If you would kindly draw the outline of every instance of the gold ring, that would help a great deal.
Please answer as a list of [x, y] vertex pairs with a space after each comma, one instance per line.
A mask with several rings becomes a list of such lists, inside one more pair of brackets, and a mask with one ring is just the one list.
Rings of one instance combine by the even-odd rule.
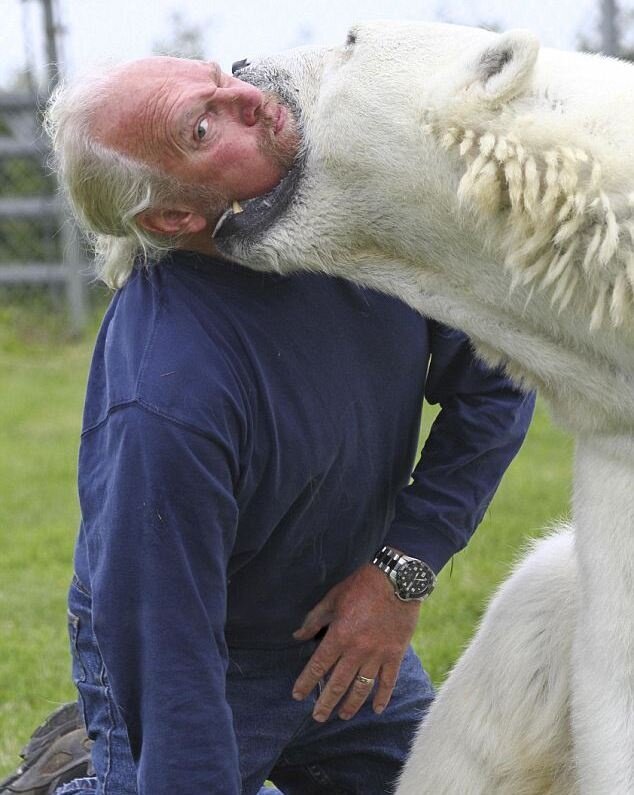
[[355, 677], [358, 682], [364, 685], [373, 685], [375, 680], [376, 679], [372, 678], [366, 677], [360, 674], [356, 674], [358, 675]]

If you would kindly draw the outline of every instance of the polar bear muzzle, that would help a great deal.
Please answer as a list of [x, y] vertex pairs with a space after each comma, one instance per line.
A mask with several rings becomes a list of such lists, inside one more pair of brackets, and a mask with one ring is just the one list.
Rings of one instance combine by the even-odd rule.
[[231, 250], [233, 245], [238, 241], [255, 243], [289, 211], [302, 178], [305, 159], [300, 155], [292, 168], [275, 188], [267, 194], [239, 203], [235, 202], [221, 217], [216, 225], [212, 236], [220, 249]]

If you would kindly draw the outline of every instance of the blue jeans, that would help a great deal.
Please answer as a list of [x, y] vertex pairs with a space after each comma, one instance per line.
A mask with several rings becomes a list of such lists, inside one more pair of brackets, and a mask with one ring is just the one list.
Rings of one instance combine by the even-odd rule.
[[[417, 727], [433, 697], [432, 685], [412, 649], [406, 654], [390, 705], [380, 717], [374, 714], [369, 700], [352, 720], [344, 721], [334, 717], [324, 724], [315, 723], [311, 715], [318, 691], [302, 703], [291, 699], [292, 685], [317, 646], [313, 642], [285, 649], [231, 649], [227, 678], [227, 699], [232, 709], [239, 752], [243, 795], [275, 795], [276, 789], [261, 789], [265, 780], [270, 779], [286, 795], [382, 795], [390, 791], [403, 764]], [[75, 578], [69, 593], [69, 624], [74, 678], [89, 735], [94, 741], [92, 754], [96, 777], [80, 779], [60, 787], [55, 795], [136, 795], [136, 771], [129, 747], [125, 725], [112, 697], [107, 673], [92, 630], [91, 599], [88, 590]], [[185, 781], [182, 792], [189, 792]]]

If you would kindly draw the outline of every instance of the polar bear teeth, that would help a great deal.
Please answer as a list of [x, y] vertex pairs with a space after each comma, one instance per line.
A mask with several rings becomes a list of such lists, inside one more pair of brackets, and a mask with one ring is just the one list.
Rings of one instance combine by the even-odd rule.
[[212, 232], [212, 239], [216, 237], [217, 234], [226, 221], [230, 216], [239, 214], [245, 211], [242, 206], [237, 200], [233, 200], [231, 207], [226, 209], [225, 211], [218, 220]]

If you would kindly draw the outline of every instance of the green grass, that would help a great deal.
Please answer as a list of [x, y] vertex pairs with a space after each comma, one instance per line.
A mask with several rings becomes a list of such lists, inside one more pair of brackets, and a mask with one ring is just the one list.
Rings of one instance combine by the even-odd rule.
[[[0, 306], [0, 370], [3, 386], [0, 407], [0, 777], [15, 766], [17, 751], [49, 710], [75, 696], [70, 681], [65, 622], [65, 596], [71, 572], [72, 551], [78, 519], [75, 472], [82, 401], [94, 330], [80, 341], [67, 337], [63, 320], [33, 310]], [[540, 407], [525, 446], [511, 467], [473, 542], [440, 577], [439, 588], [423, 609], [415, 644], [434, 680], [440, 682], [469, 637], [493, 588], [503, 577], [527, 538], [566, 513], [570, 488], [571, 440], [551, 425], [544, 409]]]
[[536, 414], [522, 449], [507, 471], [496, 495], [472, 541], [441, 573], [436, 590], [422, 609], [421, 621], [413, 644], [435, 683], [440, 683], [469, 639], [494, 589], [508, 573], [510, 567], [531, 539], [541, 534], [558, 520], [568, 518], [571, 487], [573, 446], [571, 437], [552, 425], [544, 405], [538, 402]]
[[16, 751], [42, 717], [56, 705], [74, 696], [70, 682], [65, 622], [65, 596], [71, 572], [73, 542], [79, 516], [75, 485], [76, 459], [84, 387], [91, 346], [89, 339], [75, 340], [68, 338], [63, 318], [20, 308], [2, 307], [0, 314], [0, 370], [3, 386], [0, 407], [0, 773], [15, 765]]

